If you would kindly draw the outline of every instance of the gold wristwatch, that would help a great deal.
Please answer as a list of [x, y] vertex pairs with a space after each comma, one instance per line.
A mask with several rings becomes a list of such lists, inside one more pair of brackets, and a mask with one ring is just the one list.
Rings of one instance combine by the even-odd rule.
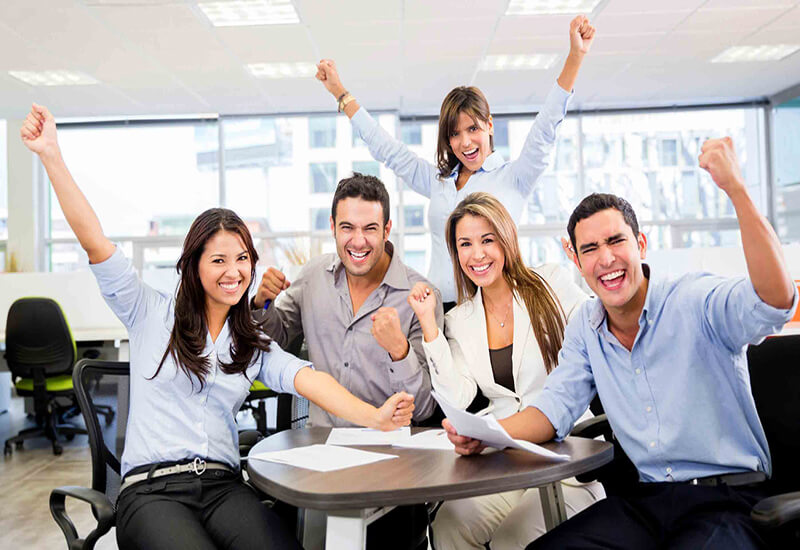
[[338, 104], [338, 112], [343, 112], [346, 106], [351, 102], [355, 100], [354, 96], [352, 96], [349, 92], [345, 91], [337, 100]]

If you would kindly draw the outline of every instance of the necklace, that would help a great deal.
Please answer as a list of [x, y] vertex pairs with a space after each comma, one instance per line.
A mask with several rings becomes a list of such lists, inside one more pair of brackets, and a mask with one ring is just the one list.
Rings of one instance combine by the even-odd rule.
[[[493, 310], [492, 310], [494, 306], [492, 306], [492, 309], [487, 308], [490, 314], [499, 324], [501, 328], [504, 328], [507, 319], [511, 309], [511, 303], [509, 303], [507, 307], [506, 312], [502, 320], [502, 321], [495, 315]], [[487, 299], [487, 303], [491, 304], [491, 301]]]

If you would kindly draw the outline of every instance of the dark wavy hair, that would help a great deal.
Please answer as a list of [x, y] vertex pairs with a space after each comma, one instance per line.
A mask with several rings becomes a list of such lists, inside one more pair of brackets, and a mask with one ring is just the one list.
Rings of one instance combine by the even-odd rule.
[[[436, 155], [438, 174], [440, 178], [446, 178], [460, 162], [455, 155], [450, 145], [450, 136], [457, 126], [460, 113], [465, 113], [477, 124], [478, 119], [487, 125], [491, 115], [488, 102], [482, 92], [476, 87], [459, 86], [450, 91], [444, 99], [440, 109]], [[490, 149], [494, 151], [493, 136], [490, 136]]]
[[577, 258], [577, 248], [575, 234], [576, 224], [598, 212], [609, 209], [616, 209], [621, 213], [625, 222], [631, 229], [635, 238], [639, 237], [639, 224], [635, 213], [630, 203], [623, 198], [612, 194], [602, 193], [592, 193], [584, 198], [574, 210], [569, 219], [567, 228], [569, 237], [573, 248], [576, 252]]
[[175, 268], [181, 276], [175, 299], [175, 319], [168, 345], [152, 379], [159, 374], [166, 359], [169, 355], [190, 379], [198, 378], [202, 390], [207, 375], [212, 368], [208, 357], [203, 355], [207, 337], [206, 306], [206, 294], [201, 282], [198, 269], [199, 261], [207, 243], [218, 231], [226, 231], [237, 235], [246, 247], [251, 266], [250, 284], [238, 303], [230, 308], [228, 318], [232, 339], [230, 350], [232, 363], [220, 363], [221, 370], [227, 374], [243, 374], [251, 363], [255, 354], [269, 350], [269, 340], [252, 318], [249, 303], [249, 291], [255, 279], [255, 268], [258, 258], [250, 232], [240, 217], [233, 211], [223, 208], [212, 208], [199, 215], [193, 222], [185, 238], [182, 253]]

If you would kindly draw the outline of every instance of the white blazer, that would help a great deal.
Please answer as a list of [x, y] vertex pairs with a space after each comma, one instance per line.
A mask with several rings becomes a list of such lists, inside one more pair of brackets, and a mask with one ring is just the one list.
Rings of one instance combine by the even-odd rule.
[[[505, 418], [529, 406], [543, 388], [547, 375], [538, 342], [533, 332], [527, 309], [519, 296], [515, 294], [513, 302], [514, 325], [512, 361], [516, 393], [495, 382], [490, 360], [486, 321], [481, 291], [479, 287], [473, 298], [449, 311], [445, 317], [445, 327], [431, 343], [423, 342], [434, 390], [454, 406], [465, 409], [476, 396], [478, 387], [490, 401], [493, 413], [497, 419]], [[573, 282], [570, 273], [556, 264], [546, 264], [534, 269], [551, 286], [569, 321], [580, 305], [590, 298]]]

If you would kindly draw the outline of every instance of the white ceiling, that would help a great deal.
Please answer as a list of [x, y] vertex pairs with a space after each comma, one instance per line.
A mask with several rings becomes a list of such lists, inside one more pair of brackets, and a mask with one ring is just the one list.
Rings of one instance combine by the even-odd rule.
[[[333, 110], [334, 100], [314, 78], [279, 80], [256, 79], [244, 67], [247, 63], [336, 59], [344, 85], [369, 109], [398, 109], [405, 114], [437, 114], [442, 97], [454, 86], [473, 83], [484, 90], [495, 112], [536, 110], [557, 75], [564, 56], [552, 69], [488, 73], [476, 70], [484, 54], [567, 53], [569, 16], [503, 16], [508, 0], [293, 0], [302, 23], [294, 25], [214, 28], [204, 17], [193, 0], [1, 0], [0, 13], [0, 118], [21, 118], [34, 100], [47, 105], [60, 117], [77, 117], [214, 113], [233, 114]], [[604, 0], [590, 17], [598, 30], [597, 39], [581, 70], [572, 109], [728, 102], [760, 99], [800, 84], [800, 52], [780, 61], [761, 63], [711, 64], [709, 60], [728, 46], [800, 42], [800, 0]], [[101, 81], [100, 85], [64, 87], [33, 87], [12, 78], [7, 70], [79, 70]]]

